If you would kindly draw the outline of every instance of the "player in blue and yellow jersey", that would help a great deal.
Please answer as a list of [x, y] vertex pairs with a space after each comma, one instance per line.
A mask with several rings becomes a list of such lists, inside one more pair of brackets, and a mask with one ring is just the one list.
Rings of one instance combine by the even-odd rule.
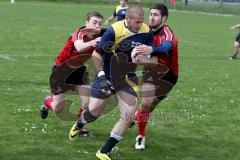
[[112, 22], [117, 16], [117, 21], [121, 21], [121, 20], [125, 19], [126, 9], [127, 11], [128, 6], [127, 4], [128, 0], [119, 0], [119, 5], [116, 6], [114, 10], [113, 15], [108, 18], [105, 22], [105, 26], [106, 25], [110, 22]]
[[81, 116], [74, 125], [70, 131], [69, 138], [74, 139], [82, 129], [84, 125], [96, 120], [101, 114], [105, 106], [107, 98], [114, 94], [115, 94], [120, 110], [120, 118], [113, 128], [107, 141], [103, 147], [95, 155], [101, 160], [110, 160], [109, 154], [113, 148], [123, 137], [128, 128], [133, 121], [135, 110], [136, 112], [137, 97], [136, 88], [137, 78], [135, 74], [136, 64], [132, 62], [131, 53], [134, 47], [144, 44], [147, 45], [153, 45], [153, 35], [148, 26], [143, 23], [144, 19], [144, 13], [142, 8], [138, 5], [128, 7], [126, 14], [126, 19], [115, 23], [110, 26], [104, 34], [96, 49], [92, 56], [96, 56], [93, 59], [94, 64], [98, 72], [92, 86], [90, 101], [89, 106], [86, 110], [84, 110]]

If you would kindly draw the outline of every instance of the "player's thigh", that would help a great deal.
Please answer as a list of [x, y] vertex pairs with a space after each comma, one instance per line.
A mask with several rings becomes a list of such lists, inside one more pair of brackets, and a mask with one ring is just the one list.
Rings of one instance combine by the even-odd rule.
[[59, 94], [57, 95], [53, 95], [53, 101], [54, 103], [58, 103], [65, 100], [65, 94]]
[[156, 85], [151, 83], [143, 83], [141, 87], [142, 87], [142, 96], [143, 98], [147, 98], [150, 97], [150, 98], [155, 96], [156, 89]]
[[132, 121], [134, 116], [134, 114], [136, 111], [137, 98], [136, 96], [131, 94], [124, 91], [118, 91], [116, 94], [118, 102], [119, 107], [121, 114], [121, 118], [128, 121]]
[[155, 96], [156, 96], [160, 99], [162, 100], [162, 99], [166, 98], [166, 97], [168, 94], [172, 89], [177, 82], [178, 78], [178, 75], [175, 75], [171, 72], [167, 72], [164, 76], [157, 80], [159, 81], [156, 84], [156, 88], [157, 86]]
[[234, 43], [234, 47], [238, 49], [240, 48], [240, 42], [236, 41]]
[[89, 85], [76, 85], [75, 88], [76, 92], [80, 95], [90, 97], [91, 90], [91, 86]]
[[79, 96], [82, 102], [82, 103], [87, 104], [89, 101], [91, 90], [91, 86], [89, 85], [77, 85], [75, 88], [75, 90]]

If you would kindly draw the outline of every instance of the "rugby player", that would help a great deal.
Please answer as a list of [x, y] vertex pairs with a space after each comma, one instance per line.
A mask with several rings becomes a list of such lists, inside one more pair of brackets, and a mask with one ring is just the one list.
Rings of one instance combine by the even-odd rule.
[[[70, 131], [69, 136], [70, 140], [75, 139], [78, 134], [86, 124], [95, 121], [101, 114], [104, 108], [106, 100], [113, 94], [115, 94], [120, 110], [121, 114], [120, 118], [113, 128], [105, 144], [95, 155], [101, 160], [110, 160], [109, 154], [113, 148], [123, 137], [129, 126], [133, 121], [136, 109], [137, 95], [136, 90], [137, 78], [135, 72], [137, 64], [132, 63], [131, 53], [134, 48], [142, 44], [149, 45], [153, 45], [153, 35], [148, 25], [144, 24], [144, 13], [142, 8], [138, 5], [134, 5], [128, 7], [126, 14], [126, 19], [115, 23], [110, 26], [104, 34], [96, 49], [97, 52], [92, 53], [94, 56], [99, 58], [94, 63], [98, 72], [95, 81], [93, 82], [89, 106], [86, 110], [84, 110], [81, 116], [73, 126]], [[101, 58], [104, 62], [102, 64]]]
[[235, 37], [234, 46], [234, 53], [233, 54], [229, 59], [233, 60], [237, 59], [237, 57], [240, 52], [240, 24], [239, 24], [232, 26], [231, 29], [239, 29], [239, 32], [236, 38]]
[[[82, 64], [90, 58], [92, 53], [95, 49], [95, 47], [100, 40], [101, 32], [101, 28], [103, 20], [103, 16], [98, 12], [94, 12], [87, 13], [86, 18], [85, 26], [76, 29], [71, 35], [65, 43], [63, 49], [59, 53], [54, 62], [52, 70], [52, 74], [50, 78], [51, 95], [46, 97], [43, 104], [40, 108], [40, 115], [42, 119], [46, 119], [48, 115], [48, 111], [51, 110], [54, 112], [62, 112], [65, 106], [64, 102], [65, 98], [65, 93], [67, 90], [63, 91], [63, 89], [56, 85], [62, 81], [67, 84], [73, 85], [72, 89], [76, 91], [80, 98], [82, 102], [82, 106], [79, 112], [80, 112], [88, 106], [89, 102], [90, 91], [90, 87], [87, 83], [85, 74], [86, 72], [86, 67]], [[71, 62], [78, 63], [77, 59], [81, 59], [81, 63], [77, 64], [79, 66], [70, 66]], [[88, 29], [97, 31], [90, 34], [85, 31]], [[71, 73], [67, 73], [67, 68], [70, 68]], [[68, 77], [61, 76], [63, 75]]]
[[128, 0], [119, 0], [119, 5], [116, 6], [114, 10], [113, 15], [108, 18], [105, 22], [105, 26], [106, 25], [110, 22], [112, 22], [117, 16], [117, 21], [121, 21], [121, 20], [125, 19], [126, 9], [127, 11], [128, 6], [127, 4]]
[[142, 101], [135, 115], [135, 119], [138, 123], [138, 134], [136, 139], [135, 149], [140, 150], [145, 149], [145, 128], [149, 119], [150, 114], [161, 101], [166, 98], [168, 94], [176, 83], [178, 78], [178, 40], [176, 36], [172, 31], [165, 23], [168, 17], [168, 8], [163, 4], [159, 3], [154, 5], [150, 8], [149, 17], [149, 25], [154, 35], [154, 46], [141, 45], [135, 48], [137, 52], [143, 54], [151, 54], [152, 57], [157, 56], [158, 60], [158, 65], [151, 67], [145, 67], [144, 70], [142, 89], [143, 95]]

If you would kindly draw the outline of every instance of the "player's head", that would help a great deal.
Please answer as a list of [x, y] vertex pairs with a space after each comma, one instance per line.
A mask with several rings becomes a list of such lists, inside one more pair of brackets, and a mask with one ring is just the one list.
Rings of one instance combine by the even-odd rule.
[[154, 5], [150, 8], [149, 19], [149, 24], [151, 28], [156, 29], [162, 26], [166, 21], [168, 17], [168, 9], [165, 5], [161, 3], [158, 3]]
[[126, 17], [125, 17], [127, 24], [128, 29], [133, 32], [139, 32], [140, 29], [144, 21], [144, 12], [142, 8], [140, 7], [142, 6], [137, 5], [133, 5], [129, 7], [128, 8], [126, 12]]
[[98, 12], [96, 11], [95, 11], [88, 13], [86, 16], [86, 21], [85, 25], [86, 27], [90, 27], [101, 28], [103, 20], [103, 16]]
[[128, 0], [119, 0], [119, 4], [122, 6], [128, 5], [127, 4]]

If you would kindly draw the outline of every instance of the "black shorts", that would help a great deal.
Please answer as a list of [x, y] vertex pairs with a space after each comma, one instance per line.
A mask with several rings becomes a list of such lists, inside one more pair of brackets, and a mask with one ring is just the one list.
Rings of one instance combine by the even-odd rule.
[[240, 45], [240, 32], [237, 36], [235, 41], [239, 43]]
[[76, 69], [72, 68], [65, 64], [58, 67], [59, 66], [53, 66], [52, 70], [52, 74], [50, 77], [50, 85], [52, 93], [56, 95], [57, 94], [62, 94], [69, 90], [74, 90], [75, 86], [78, 85], [83, 85], [88, 84], [88, 75], [86, 71], [87, 66], [83, 66]]
[[[128, 74], [128, 78], [118, 78], [111, 81], [112, 85], [113, 89], [114, 87], [113, 94], [114, 94], [119, 91], [123, 91], [127, 93], [136, 97], [138, 96], [137, 91], [138, 78], [137, 78], [135, 74]], [[91, 92], [91, 96], [96, 98], [105, 99], [109, 97], [111, 95], [108, 95], [105, 93], [101, 91], [100, 80], [97, 78], [96, 77], [92, 85]]]
[[[170, 91], [171, 91], [173, 87], [176, 83], [178, 78], [178, 75], [174, 75], [171, 71], [169, 71], [165, 73], [157, 73], [156, 71], [149, 69], [151, 70], [144, 70], [143, 83], [147, 83], [154, 84], [156, 87], [155, 96], [156, 96], [161, 100], [165, 99]], [[147, 95], [147, 93], [144, 94]]]
[[[85, 66], [81, 66], [83, 67], [80, 67], [72, 72], [67, 78], [65, 81], [66, 84], [77, 85], [81, 85], [88, 84], [88, 77], [87, 79], [88, 75], [87, 75], [88, 73], [86, 71], [87, 67]], [[52, 73], [53, 72], [57, 69], [57, 66], [54, 65], [52, 69]]]

